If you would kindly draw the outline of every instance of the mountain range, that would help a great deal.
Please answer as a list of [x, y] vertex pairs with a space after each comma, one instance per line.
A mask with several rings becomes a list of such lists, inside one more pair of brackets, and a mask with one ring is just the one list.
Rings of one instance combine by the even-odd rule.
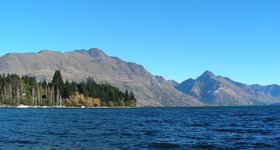
[[42, 50], [37, 53], [9, 53], [1, 57], [0, 58], [0, 73], [2, 74], [15, 73], [21, 75], [35, 76], [39, 80], [44, 80], [51, 81], [53, 75], [56, 70], [61, 70], [62, 75], [65, 80], [75, 81], [79, 82], [85, 80], [89, 77], [93, 77], [94, 80], [100, 83], [108, 83], [121, 89], [122, 90], [128, 90], [133, 91], [138, 101], [138, 106], [199, 106], [203, 103], [194, 98], [177, 90], [172, 86], [162, 77], [158, 76], [154, 76], [150, 73], [142, 66], [132, 62], [127, 62], [115, 57], [111, 57], [107, 55], [101, 50], [97, 48], [93, 48], [88, 50], [75, 50], [71, 52], [65, 52], [63, 53], [58, 51]]
[[214, 75], [211, 71], [205, 71], [201, 76], [196, 79], [189, 79], [175, 86], [175, 88], [185, 93], [194, 97], [205, 104], [210, 105], [228, 106], [243, 105], [267, 105], [275, 103], [280, 102], [280, 86], [276, 85], [261, 86], [256, 84], [254, 85], [247, 85], [242, 83], [236, 82], [228, 78]]
[[44, 80], [51, 81], [53, 75], [56, 70], [61, 70], [62, 75], [65, 80], [75, 81], [80, 82], [85, 80], [89, 77], [93, 77], [98, 83], [108, 83], [124, 91], [127, 89], [134, 92], [138, 101], [137, 106], [215, 106], [250, 105], [268, 105], [280, 102], [280, 87], [277, 85], [262, 86], [258, 85], [248, 85], [236, 82], [224, 77], [215, 75], [208, 70], [196, 79], [189, 79], [181, 83], [171, 80], [167, 81], [162, 76], [154, 76], [141, 65], [131, 62], [124, 61], [117, 57], [110, 57], [101, 50], [97, 48], [93, 48], [88, 50], [76, 50], [69, 52], [63, 52], [48, 50], [42, 50], [37, 53], [9, 53], [1, 57], [0, 58], [0, 74], [17, 73], [15, 74], [34, 76], [39, 80]]

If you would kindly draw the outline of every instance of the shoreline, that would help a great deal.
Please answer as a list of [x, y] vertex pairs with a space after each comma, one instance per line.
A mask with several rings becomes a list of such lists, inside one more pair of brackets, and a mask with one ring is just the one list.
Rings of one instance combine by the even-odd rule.
[[113, 107], [105, 106], [91, 107], [87, 107], [83, 106], [79, 107], [70, 106], [72, 107], [64, 106], [31, 106], [27, 105], [13, 106], [6, 106], [0, 105], [0, 108], [10, 108], [25, 109], [31, 109], [29, 108], [34, 109], [38, 108], [41, 109], [51, 109], [49, 108], [58, 109], [72, 108], [79, 109], [92, 109], [107, 108], [140, 108], [138, 107]]
[[104, 106], [91, 107], [87, 107], [83, 106], [79, 107], [71, 106], [72, 107], [66, 106], [36, 106], [22, 105], [16, 106], [0, 105], [0, 109], [3, 108], [9, 108], [26, 109], [30, 108], [33, 109], [37, 109], [35, 108], [42, 109], [52, 109], [50, 108], [57, 109], [92, 109], [101, 109], [106, 108], [117, 109], [124, 108], [122, 109], [137, 108], [223, 108], [246, 107], [276, 107], [280, 105], [266, 105], [258, 106], [260, 105], [248, 106], [179, 106], [173, 107], [151, 106], [147, 106], [129, 107], [118, 106], [114, 107]]

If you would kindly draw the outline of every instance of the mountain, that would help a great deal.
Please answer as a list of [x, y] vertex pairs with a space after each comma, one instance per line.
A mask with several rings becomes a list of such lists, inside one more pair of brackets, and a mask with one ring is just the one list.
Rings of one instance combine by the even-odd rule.
[[215, 76], [211, 71], [205, 71], [201, 76], [196, 79], [189, 79], [176, 86], [176, 90], [177, 89], [200, 100], [202, 102], [209, 105], [219, 105], [223, 106], [236, 105], [267, 105], [280, 102], [280, 86], [276, 85], [263, 86], [257, 85], [248, 85], [241, 83], [236, 82], [231, 80], [231, 79], [220, 76]]
[[274, 103], [269, 106], [280, 106], [280, 103]]
[[97, 48], [93, 48], [88, 50], [77, 50], [70, 52], [65, 52], [63, 53], [58, 51], [44, 50], [37, 53], [9, 53], [1, 57], [0, 58], [0, 74], [15, 73], [21, 75], [27, 75], [34, 76], [39, 80], [51, 80], [55, 70], [61, 70], [64, 79], [67, 79], [79, 82], [84, 80], [89, 77], [93, 77], [95, 81], [100, 83], [105, 82], [117, 87], [124, 91], [126, 89], [133, 91], [138, 101], [138, 106], [193, 106], [202, 105], [199, 101], [192, 97], [177, 90], [173, 87], [169, 85], [167, 81], [162, 77], [158, 76], [154, 76], [150, 73], [142, 66], [135, 63], [124, 61], [116, 57], [111, 57], [107, 55], [101, 50]]
[[170, 83], [168, 84], [174, 87], [178, 85], [179, 83], [177, 81], [173, 80], [169, 80], [166, 82]]

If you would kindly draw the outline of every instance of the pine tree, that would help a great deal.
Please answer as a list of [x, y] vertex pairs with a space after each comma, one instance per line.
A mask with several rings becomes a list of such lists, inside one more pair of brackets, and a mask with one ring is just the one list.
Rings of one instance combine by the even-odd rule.
[[56, 87], [62, 88], [60, 87], [64, 84], [60, 70], [56, 70], [53, 77], [52, 84], [54, 86], [58, 86]]
[[62, 76], [60, 70], [56, 70], [53, 77], [52, 84], [54, 93], [52, 94], [54, 94], [53, 97], [54, 97], [53, 100], [55, 100], [55, 105], [58, 105], [59, 98], [60, 96], [60, 92], [62, 92], [63, 88], [64, 82], [62, 78]]
[[128, 90], [126, 90], [125, 93], [124, 98], [125, 106], [129, 105], [128, 104], [129, 97]]
[[83, 82], [81, 82], [78, 86], [79, 92], [85, 96], [86, 97], [88, 97], [89, 93], [87, 89], [87, 85]]
[[[94, 105], [99, 106], [100, 104], [106, 106], [136, 106], [136, 101], [135, 97], [133, 93], [127, 90], [124, 92], [120, 91], [118, 88], [114, 87], [109, 84], [99, 84], [94, 81], [93, 78], [88, 78], [86, 82], [77, 83], [75, 82], [70, 83], [68, 79], [64, 84], [60, 71], [59, 70], [54, 73], [53, 80], [49, 83], [45, 80], [42, 82], [37, 82], [35, 77], [24, 76], [20, 77], [16, 74], [0, 75], [0, 103], [8, 105], [17, 105], [21, 104], [38, 106], [36, 105], [47, 105], [51, 106], [58, 105], [64, 105], [71, 106], [71, 103], [67, 103], [70, 97], [76, 94], [83, 95], [82, 103], [88, 106], [92, 106]], [[77, 105], [76, 102], [72, 104]]]

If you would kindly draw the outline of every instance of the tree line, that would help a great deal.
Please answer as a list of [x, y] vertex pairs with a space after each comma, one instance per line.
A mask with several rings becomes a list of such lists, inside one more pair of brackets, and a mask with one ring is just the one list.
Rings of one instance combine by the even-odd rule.
[[123, 106], [136, 107], [136, 99], [133, 92], [129, 92], [127, 89], [124, 93], [116, 87], [104, 83], [100, 84], [96, 83], [90, 76], [87, 80], [79, 83], [72, 81], [71, 83], [69, 80], [63, 81], [60, 70], [56, 70], [54, 74], [53, 78], [51, 82], [47, 82], [46, 80], [38, 82], [34, 76], [30, 77], [30, 76], [25, 75], [21, 77], [19, 75], [15, 74], [0, 75], [0, 105], [4, 105], [15, 106], [19, 105], [42, 106], [85, 106], [89, 107], [96, 106], [108, 106], [112, 107], [117, 106]]

